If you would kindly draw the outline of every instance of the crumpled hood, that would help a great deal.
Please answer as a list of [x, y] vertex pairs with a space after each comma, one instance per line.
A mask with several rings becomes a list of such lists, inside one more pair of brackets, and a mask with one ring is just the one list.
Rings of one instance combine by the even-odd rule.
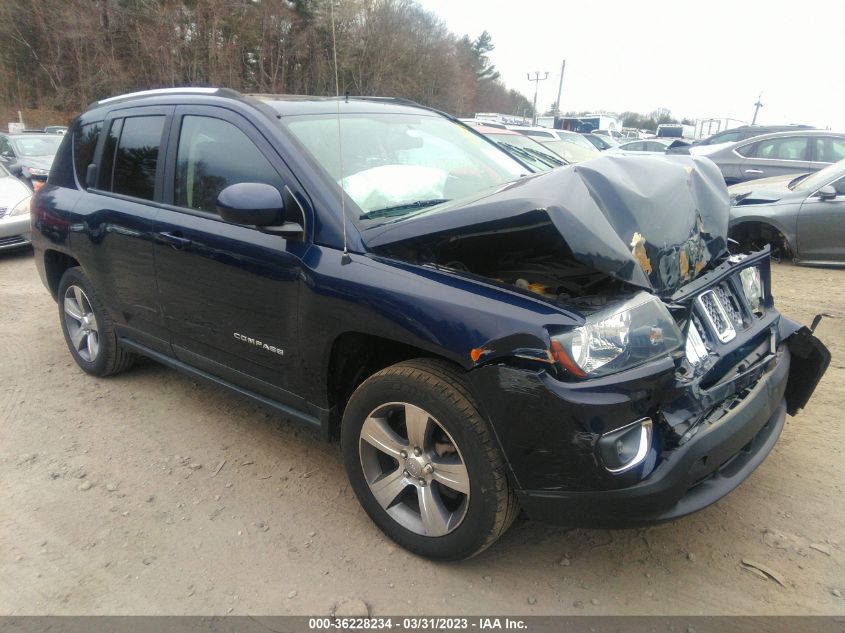
[[518, 226], [522, 217], [528, 222], [536, 222], [536, 211], [544, 211], [564, 239], [578, 262], [629, 284], [664, 295], [670, 294], [695, 277], [714, 259], [726, 252], [729, 211], [729, 198], [721, 173], [711, 160], [687, 156], [623, 156], [603, 155], [594, 160], [523, 179], [458, 206], [445, 206], [363, 231], [364, 243], [373, 249], [435, 236], [447, 237], [484, 230], [499, 231]]

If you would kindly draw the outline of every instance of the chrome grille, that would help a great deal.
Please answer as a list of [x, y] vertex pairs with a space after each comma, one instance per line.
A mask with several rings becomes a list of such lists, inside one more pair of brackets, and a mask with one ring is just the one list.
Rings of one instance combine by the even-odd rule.
[[721, 283], [715, 290], [721, 304], [735, 328], [742, 328], [744, 324], [742, 312], [736, 298], [729, 288], [727, 283]]
[[722, 304], [720, 297], [716, 289], [712, 289], [705, 292], [700, 295], [697, 300], [704, 316], [713, 332], [719, 340], [724, 343], [729, 341], [736, 337], [736, 330], [727, 310]]

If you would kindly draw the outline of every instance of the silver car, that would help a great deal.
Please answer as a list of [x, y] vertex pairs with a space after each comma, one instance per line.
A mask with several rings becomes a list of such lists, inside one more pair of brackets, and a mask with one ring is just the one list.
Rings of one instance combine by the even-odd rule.
[[845, 264], [845, 159], [814, 173], [780, 176], [732, 186], [728, 189], [731, 196], [730, 227], [729, 236], [740, 244], [741, 251], [771, 243], [774, 256], [790, 257], [801, 263], [812, 264]]
[[33, 193], [24, 183], [10, 174], [4, 167], [0, 164], [0, 251], [17, 248], [28, 245], [31, 237], [30, 216], [30, 201]]
[[690, 149], [690, 154], [706, 156], [718, 165], [728, 185], [750, 180], [797, 173], [807, 173], [816, 171], [845, 158], [845, 135], [824, 130], [802, 130], [772, 133], [755, 137], [734, 143], [704, 146], [695, 146]]

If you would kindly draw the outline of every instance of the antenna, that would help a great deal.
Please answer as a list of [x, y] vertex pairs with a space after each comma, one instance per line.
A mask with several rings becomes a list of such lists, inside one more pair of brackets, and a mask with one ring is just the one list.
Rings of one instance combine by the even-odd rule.
[[341, 214], [343, 238], [343, 251], [341, 263], [345, 265], [351, 262], [351, 258], [348, 251], [345, 204], [345, 196], [343, 159], [340, 108], [339, 77], [338, 69], [336, 43], [334, 9], [334, 0], [330, 0], [330, 15], [332, 31], [332, 40], [336, 96], [336, 115], [338, 135], [339, 165], [339, 169], [341, 193]]

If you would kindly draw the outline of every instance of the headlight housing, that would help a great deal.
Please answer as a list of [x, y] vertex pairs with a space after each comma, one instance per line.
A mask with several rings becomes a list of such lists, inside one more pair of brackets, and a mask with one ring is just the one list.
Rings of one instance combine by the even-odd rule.
[[749, 267], [740, 271], [740, 278], [743, 292], [747, 302], [751, 309], [755, 314], [762, 314], [762, 304], [764, 297], [764, 291], [759, 267]]
[[27, 196], [15, 205], [10, 212], [8, 216], [27, 215], [30, 213], [30, 205], [32, 196]]
[[682, 344], [682, 335], [670, 313], [662, 302], [655, 296], [642, 292], [627, 300], [591, 314], [583, 325], [552, 337], [551, 352], [556, 362], [569, 373], [579, 377], [594, 377], [616, 372], [636, 366], [674, 351]]
[[24, 171], [28, 176], [33, 177], [44, 177], [49, 175], [49, 170], [39, 168], [31, 167], [24, 167]]

